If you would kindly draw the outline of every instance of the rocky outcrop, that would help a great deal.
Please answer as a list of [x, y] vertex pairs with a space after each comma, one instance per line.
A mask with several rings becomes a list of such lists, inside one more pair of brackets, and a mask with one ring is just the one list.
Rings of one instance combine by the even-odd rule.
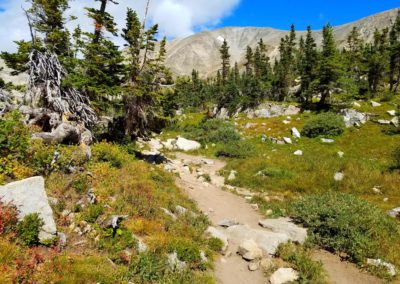
[[269, 118], [283, 116], [294, 115], [299, 114], [301, 110], [299, 107], [292, 105], [281, 104], [273, 103], [266, 103], [259, 105], [256, 109], [252, 109], [245, 111], [249, 119], [250, 118]]
[[340, 115], [342, 115], [345, 123], [346, 127], [351, 127], [356, 126], [358, 127], [365, 123], [370, 119], [370, 115], [366, 113], [362, 113], [357, 111], [353, 109], [344, 109], [340, 111]]
[[196, 141], [186, 139], [182, 137], [178, 137], [178, 138], [176, 141], [176, 145], [177, 149], [184, 151], [189, 151], [196, 150], [201, 148], [201, 144]]
[[53, 218], [53, 212], [49, 204], [48, 198], [45, 190], [44, 179], [43, 177], [34, 177], [11, 183], [0, 187], [0, 198], [3, 202], [15, 204], [19, 211], [18, 217], [20, 221], [22, 219], [27, 215], [34, 213], [38, 213], [43, 220], [44, 224], [40, 233], [39, 236], [40, 241], [44, 241], [52, 238], [56, 235], [57, 231], [55, 222]]

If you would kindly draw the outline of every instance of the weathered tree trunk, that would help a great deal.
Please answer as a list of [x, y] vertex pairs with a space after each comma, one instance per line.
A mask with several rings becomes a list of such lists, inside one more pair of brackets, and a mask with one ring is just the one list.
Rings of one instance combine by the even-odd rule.
[[34, 49], [30, 55], [28, 66], [29, 66], [29, 77], [28, 94], [32, 107], [37, 108], [42, 107], [58, 114], [60, 118], [64, 115], [74, 115], [77, 121], [84, 124], [86, 127], [90, 128], [96, 124], [97, 117], [94, 111], [90, 106], [89, 100], [72, 87], [66, 87], [62, 86], [62, 82], [67, 74], [58, 59], [57, 55], [48, 52], [42, 53]]

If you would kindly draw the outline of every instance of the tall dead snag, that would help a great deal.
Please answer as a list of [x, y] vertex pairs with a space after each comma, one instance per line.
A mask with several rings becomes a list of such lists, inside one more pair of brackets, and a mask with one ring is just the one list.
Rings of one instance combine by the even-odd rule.
[[90, 103], [88, 99], [73, 88], [69, 86], [62, 86], [62, 81], [67, 75], [66, 71], [61, 64], [56, 54], [48, 52], [43, 53], [34, 49], [30, 54], [28, 65], [29, 70], [28, 96], [33, 107], [43, 107], [59, 114], [60, 117], [66, 114], [72, 115], [78, 122], [82, 123], [89, 128], [93, 127], [97, 121], [97, 117], [94, 110], [90, 107]]

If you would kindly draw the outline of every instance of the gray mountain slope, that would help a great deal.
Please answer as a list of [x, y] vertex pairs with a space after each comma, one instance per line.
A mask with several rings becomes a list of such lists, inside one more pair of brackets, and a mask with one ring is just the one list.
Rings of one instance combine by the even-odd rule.
[[[268, 55], [273, 59], [278, 56], [278, 49], [281, 38], [288, 34], [288, 31], [280, 30], [272, 28], [240, 27], [229, 27], [218, 29], [199, 33], [185, 38], [170, 41], [167, 46], [167, 53], [166, 64], [172, 71], [176, 75], [190, 75], [193, 69], [198, 70], [203, 77], [214, 75], [220, 67], [220, 58], [219, 49], [225, 37], [230, 47], [231, 63], [237, 62], [242, 65], [247, 45], [254, 47], [261, 37], [268, 46]], [[387, 27], [394, 21], [398, 13], [398, 9], [394, 9], [373, 15], [351, 23], [335, 27], [334, 28], [335, 37], [340, 48], [346, 46], [346, 38], [354, 26], [358, 27], [362, 37], [368, 42], [373, 41], [373, 35], [375, 30]], [[322, 35], [321, 31], [314, 31], [314, 37], [319, 45], [322, 40]], [[304, 31], [297, 32], [298, 37], [306, 35]]]

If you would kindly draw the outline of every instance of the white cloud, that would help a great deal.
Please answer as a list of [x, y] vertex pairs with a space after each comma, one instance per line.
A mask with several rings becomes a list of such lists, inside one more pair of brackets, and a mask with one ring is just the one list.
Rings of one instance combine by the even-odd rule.
[[[160, 33], [170, 38], [188, 36], [196, 31], [214, 26], [220, 22], [222, 18], [230, 14], [237, 5], [239, 4], [240, 0], [152, 0], [150, 3], [149, 16], [148, 20], [152, 23], [158, 23], [160, 28]], [[6, 50], [11, 51], [15, 50], [15, 45], [12, 41], [23, 39], [29, 39], [29, 31], [25, 17], [21, 7], [27, 5], [24, 0], [0, 0], [0, 9], [4, 9], [4, 12], [0, 12], [0, 50]], [[108, 11], [114, 16], [120, 30], [124, 25], [127, 6], [136, 10], [141, 18], [143, 18], [147, 0], [119, 0], [120, 5], [109, 4]], [[75, 25], [80, 24], [84, 30], [92, 30], [93, 23], [85, 16], [86, 12], [84, 8], [88, 6], [99, 5], [99, 3], [92, 0], [71, 0], [69, 13], [78, 17], [78, 20], [68, 23], [68, 28], [72, 29]], [[122, 43], [120, 39], [115, 39], [118, 44]]]

